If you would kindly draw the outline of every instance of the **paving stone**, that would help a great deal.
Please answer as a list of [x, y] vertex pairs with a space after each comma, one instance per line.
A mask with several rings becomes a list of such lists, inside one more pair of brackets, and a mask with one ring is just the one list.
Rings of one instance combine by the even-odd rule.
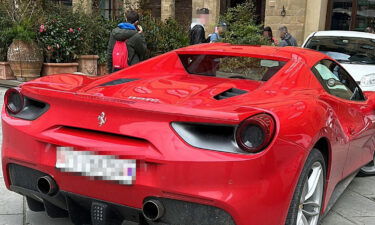
[[371, 176], [373, 177], [357, 177], [357, 178], [353, 180], [352, 184], [348, 187], [348, 189], [361, 195], [370, 198], [375, 198], [375, 176]]
[[0, 215], [0, 225], [22, 225], [23, 223], [23, 214], [19, 214], [15, 215]]
[[16, 193], [12, 192], [7, 189], [6, 190], [5, 184], [3, 178], [0, 178], [0, 203], [1, 201], [0, 208], [0, 215], [13, 214], [22, 214], [23, 212], [23, 197], [20, 195]]
[[352, 218], [356, 221], [358, 221], [358, 224], [365, 225], [375, 225], [375, 217], [354, 217], [356, 218]]
[[375, 217], [375, 202], [357, 193], [350, 190], [347, 190], [333, 208], [333, 210], [341, 215], [345, 215], [346, 218], [350, 218], [353, 221], [359, 221], [358, 218], [361, 217]]
[[354, 223], [340, 215], [333, 211], [331, 211], [324, 219], [321, 225], [356, 225], [356, 223]]

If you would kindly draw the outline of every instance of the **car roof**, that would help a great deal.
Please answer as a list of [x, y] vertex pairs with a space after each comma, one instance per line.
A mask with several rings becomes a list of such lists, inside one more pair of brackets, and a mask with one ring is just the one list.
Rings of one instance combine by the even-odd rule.
[[375, 39], [375, 34], [363, 32], [351, 31], [319, 31], [313, 34], [315, 35], [312, 36], [324, 36], [341, 37], [351, 37], [362, 38]]
[[244, 56], [256, 56], [268, 58], [277, 60], [288, 61], [297, 58], [294, 56], [298, 56], [304, 59], [306, 64], [309, 66], [315, 65], [317, 61], [327, 57], [326, 55], [314, 50], [304, 48], [294, 47], [277, 47], [273, 46], [253, 45], [234, 45], [226, 43], [213, 43], [209, 44], [203, 44], [193, 45], [182, 48], [174, 51], [180, 54], [210, 54], [227, 55]]

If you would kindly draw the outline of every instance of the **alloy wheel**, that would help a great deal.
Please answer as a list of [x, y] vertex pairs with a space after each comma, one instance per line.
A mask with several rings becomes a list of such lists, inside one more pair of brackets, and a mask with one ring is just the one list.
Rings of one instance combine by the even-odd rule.
[[373, 161], [368, 164], [361, 169], [364, 173], [369, 174], [374, 174], [375, 172], [375, 155], [374, 153], [374, 157]]
[[317, 225], [319, 220], [321, 209], [323, 197], [324, 189], [324, 174], [323, 165], [319, 162], [315, 162], [312, 166], [309, 172], [308, 177], [304, 185], [302, 193], [299, 204], [297, 220], [297, 225]]

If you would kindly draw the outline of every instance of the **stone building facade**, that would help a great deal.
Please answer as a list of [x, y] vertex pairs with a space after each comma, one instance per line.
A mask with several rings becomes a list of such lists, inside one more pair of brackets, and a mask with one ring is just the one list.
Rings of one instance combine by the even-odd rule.
[[[300, 45], [306, 37], [313, 32], [321, 30], [352, 30], [363, 31], [367, 27], [375, 27], [375, 0], [252, 0], [256, 8], [256, 12], [259, 24], [263, 24], [271, 27], [274, 31], [274, 35], [277, 36], [277, 31], [280, 26], [285, 25], [289, 28], [290, 33], [297, 38]], [[69, 0], [64, 0], [64, 2], [71, 2], [73, 6], [80, 4], [87, 8], [90, 13], [90, 7], [95, 2], [101, 6], [108, 16], [112, 15], [119, 6], [119, 4], [123, 6], [127, 9], [141, 7], [151, 11], [154, 16], [164, 19], [171, 17], [175, 18], [182, 24], [188, 24], [195, 13], [196, 9], [204, 7], [210, 9], [210, 23], [207, 28], [208, 32], [212, 32], [219, 19], [220, 14], [224, 13], [228, 7], [232, 7], [246, 0]]]
[[295, 36], [299, 44], [302, 44], [303, 40], [311, 33], [317, 31], [326, 29], [325, 28], [328, 0], [266, 0], [265, 19], [264, 24], [271, 27], [273, 30], [277, 31], [278, 28], [283, 25], [287, 26], [292, 35]]

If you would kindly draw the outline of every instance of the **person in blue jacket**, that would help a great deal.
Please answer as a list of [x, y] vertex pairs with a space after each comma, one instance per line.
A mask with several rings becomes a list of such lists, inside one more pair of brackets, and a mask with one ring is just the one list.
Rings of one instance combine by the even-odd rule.
[[220, 42], [222, 38], [222, 36], [226, 30], [227, 28], [227, 24], [223, 22], [221, 22], [221, 24], [220, 22], [216, 28], [215, 26], [215, 32], [209, 35], [210, 44], [211, 43]]

